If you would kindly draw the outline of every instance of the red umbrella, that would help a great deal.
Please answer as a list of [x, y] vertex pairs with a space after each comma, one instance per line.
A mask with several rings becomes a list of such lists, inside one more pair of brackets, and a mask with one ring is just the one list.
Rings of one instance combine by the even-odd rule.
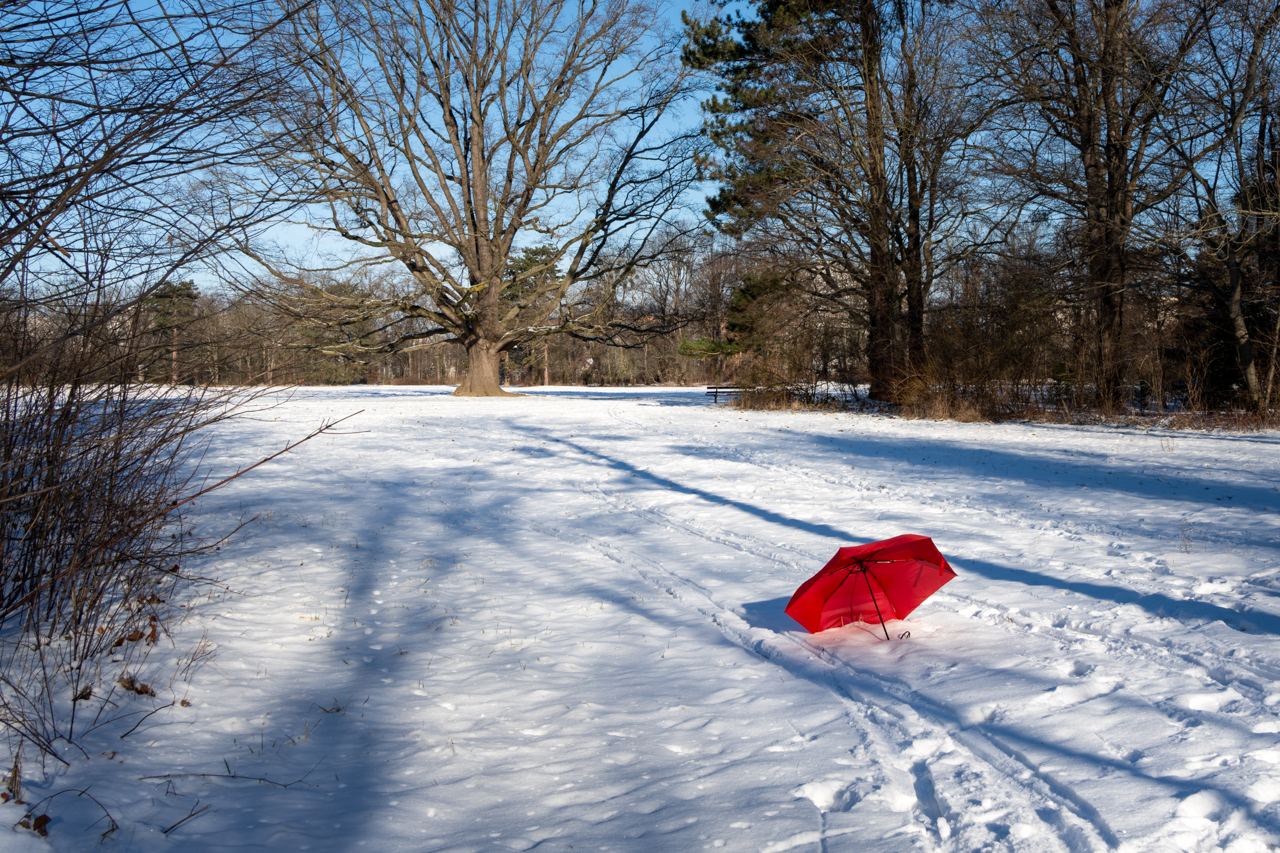
[[799, 587], [784, 611], [812, 633], [856, 622], [880, 622], [887, 638], [886, 619], [904, 619], [920, 604], [956, 575], [932, 541], [926, 536], [905, 534], [893, 538], [855, 547], [841, 548], [825, 567]]

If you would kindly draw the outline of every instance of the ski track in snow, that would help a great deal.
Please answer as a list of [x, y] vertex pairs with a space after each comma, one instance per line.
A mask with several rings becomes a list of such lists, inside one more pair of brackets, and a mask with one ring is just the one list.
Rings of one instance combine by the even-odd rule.
[[[206, 589], [185, 608], [171, 647], [157, 647], [140, 671], [161, 694], [120, 700], [131, 716], [84, 736], [89, 758], [28, 775], [27, 800], [86, 786], [123, 824], [103, 849], [279, 850], [966, 851], [1271, 851], [1280, 840], [1280, 437], [1099, 428], [918, 422], [848, 414], [743, 411], [709, 405], [699, 389], [539, 389], [523, 400], [457, 400], [437, 388], [303, 389], [279, 407], [221, 428], [206, 460], [216, 475], [253, 461], [326, 420], [364, 409], [339, 435], [321, 437], [205, 499], [193, 520], [210, 536], [258, 514], [243, 533], [191, 570], [226, 581], [233, 592]], [[788, 596], [840, 547], [909, 532], [932, 535], [959, 575], [904, 622], [845, 628], [809, 636], [782, 613]], [[57, 799], [48, 842], [22, 832], [0, 834], [0, 849], [84, 850], [102, 812], [70, 793]], [[205, 632], [217, 651], [194, 675], [178, 668]]]

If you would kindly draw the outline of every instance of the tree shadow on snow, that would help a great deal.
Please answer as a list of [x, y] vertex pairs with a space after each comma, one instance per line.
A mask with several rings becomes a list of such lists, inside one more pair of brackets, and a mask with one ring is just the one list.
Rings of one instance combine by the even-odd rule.
[[646, 403], [664, 406], [705, 406], [711, 403], [702, 388], [665, 388], [637, 387], [597, 388], [573, 386], [546, 386], [518, 387], [512, 386], [510, 390], [518, 392], [532, 398], [542, 397], [563, 400], [609, 400], [613, 401], [636, 400]]
[[980, 561], [967, 560], [957, 564], [959, 572], [968, 571], [991, 580], [1021, 584], [1028, 586], [1049, 587], [1071, 592], [1102, 602], [1109, 602], [1119, 605], [1134, 605], [1156, 617], [1174, 619], [1183, 623], [1220, 621], [1236, 631], [1251, 634], [1280, 635], [1280, 616], [1244, 606], [1232, 609], [1201, 600], [1179, 599], [1167, 594], [1142, 592], [1126, 587], [1052, 576], [1038, 572]]
[[[1280, 615], [1242, 606], [1232, 609], [1201, 600], [1183, 600], [1166, 594], [1141, 592], [1126, 587], [1079, 580], [981, 561], [957, 559], [960, 572], [967, 570], [992, 580], [1036, 587], [1050, 587], [1072, 592], [1103, 602], [1134, 605], [1159, 618], [1172, 618], [1183, 622], [1220, 621], [1232, 628], [1246, 633], [1280, 635]], [[632, 475], [635, 479], [724, 506], [732, 507], [766, 522], [834, 539], [845, 544], [860, 544], [870, 540], [822, 523], [798, 519], [667, 478], [571, 440], [562, 439], [563, 444], [608, 466]], [[760, 618], [770, 620], [771, 601], [755, 603]], [[794, 630], [785, 614], [779, 618], [786, 620], [784, 630]], [[539, 432], [536, 428], [525, 427], [526, 431]]]

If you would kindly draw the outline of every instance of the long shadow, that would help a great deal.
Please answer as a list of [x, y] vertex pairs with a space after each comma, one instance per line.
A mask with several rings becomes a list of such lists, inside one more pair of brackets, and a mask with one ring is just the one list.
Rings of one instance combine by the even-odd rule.
[[291, 390], [291, 399], [302, 400], [312, 398], [335, 399], [342, 400], [344, 394], [371, 397], [378, 399], [403, 398], [429, 398], [452, 395], [455, 386], [400, 386], [382, 385], [312, 386], [308, 385]]
[[[992, 580], [1032, 586], [1057, 588], [1116, 604], [1133, 604], [1160, 618], [1174, 618], [1184, 622], [1194, 620], [1221, 621], [1238, 631], [1259, 634], [1280, 635], [1280, 616], [1251, 608], [1230, 609], [1202, 601], [1183, 600], [1159, 593], [1143, 593], [1119, 586], [1060, 578], [1029, 570], [1002, 566], [982, 561], [961, 560], [959, 567]], [[574, 441], [561, 438], [561, 443], [609, 467], [634, 475], [635, 479], [735, 509], [773, 524], [854, 543], [864, 543], [870, 540], [824, 524], [794, 518], [655, 474]], [[543, 432], [539, 428], [525, 426], [524, 431]]]
[[977, 560], [967, 560], [960, 563], [961, 571], [969, 571], [992, 580], [1058, 589], [1072, 592], [1101, 601], [1109, 601], [1119, 605], [1134, 605], [1155, 616], [1162, 618], [1172, 618], [1182, 622], [1199, 621], [1220, 621], [1237, 631], [1252, 634], [1280, 635], [1280, 615], [1242, 606], [1237, 609], [1226, 608], [1205, 601], [1180, 599], [1166, 594], [1141, 592], [1126, 587], [1087, 581], [1077, 581]]
[[733, 508], [768, 522], [847, 542], [865, 543], [871, 540], [825, 524], [797, 519], [664, 477], [571, 440], [557, 437], [550, 431], [538, 427], [513, 423], [509, 425], [511, 429], [547, 436], [549, 440], [554, 440], [616, 470], [632, 475], [635, 479], [685, 494], [697, 497], [712, 503]]
[[[671, 445], [671, 454], [727, 463], [751, 462], [752, 450], [765, 450], [835, 472], [847, 472], [850, 461], [866, 457], [882, 467], [886, 461], [907, 477], [938, 480], [936, 487], [945, 489], [951, 477], [963, 479], [966, 490], [982, 500], [996, 500], [1014, 505], [1026, 499], [1041, 501], [1051, 518], [1065, 518], [1081, 523], [1098, 524], [1098, 515], [1068, 499], [1096, 494], [1106, 500], [1123, 494], [1134, 509], [1149, 501], [1156, 521], [1193, 515], [1202, 510], [1234, 508], [1257, 514], [1280, 511], [1280, 495], [1265, 480], [1251, 486], [1244, 474], [1226, 483], [1222, 474], [1213, 479], [1186, 465], [1180, 474], [1140, 469], [1160, 461], [1140, 458], [1133, 462], [1105, 461], [1099, 458], [1070, 456], [1066, 450], [978, 447], [956, 440], [923, 436], [912, 440], [882, 436], [813, 434], [785, 429], [771, 435], [767, 449], [745, 442], [730, 446], [687, 441]], [[1224, 516], [1221, 525], [1230, 524], [1230, 541], [1244, 549], [1272, 550], [1276, 544], [1267, 525], [1234, 523]], [[668, 488], [673, 488], [771, 520], [767, 511], [657, 478], [635, 467], [625, 470]], [[854, 538], [848, 533], [823, 525], [792, 521], [800, 529], [845, 540]], [[1271, 447], [1280, 442], [1280, 436], [1230, 437], [1239, 444]], [[625, 436], [592, 434], [591, 441], [622, 442]], [[565, 439], [566, 445], [591, 455], [591, 449]], [[511, 422], [512, 430], [530, 430], [527, 425]], [[995, 491], [996, 484], [1009, 487], [1009, 491]], [[894, 474], [880, 469], [877, 475], [890, 477]], [[539, 437], [561, 440], [544, 432]]]
[[[969, 443], [924, 435], [909, 439], [857, 434], [852, 436], [808, 433], [790, 429], [779, 429], [773, 440], [786, 440], [811, 448], [808, 452], [793, 449], [790, 453], [816, 459], [838, 455], [842, 468], [849, 456], [896, 459], [920, 472], [955, 470], [995, 480], [1024, 480], [1030, 490], [1049, 485], [1072, 487], [1087, 479], [1089, 486], [1126, 493], [1150, 495], [1162, 499], [1178, 499], [1214, 505], [1219, 494], [1226, 492], [1235, 506], [1251, 502], [1280, 507], [1280, 495], [1270, 487], [1205, 478], [1186, 466], [1170, 465], [1170, 469], [1183, 471], [1182, 476], [1142, 472], [1127, 470], [1133, 463], [1092, 458], [1083, 463], [1068, 451], [1036, 450], [1017, 451], [984, 445], [978, 448]], [[726, 451], [713, 445], [689, 446], [689, 450], [716, 460], [741, 461], [741, 450]], [[1280, 445], [1280, 436], [1232, 436], [1233, 442], [1268, 446]], [[1207, 485], [1212, 494], [1212, 502], [1201, 495], [1184, 493], [1204, 490]], [[1154, 465], [1160, 460], [1138, 459], [1138, 465]], [[1036, 478], [1034, 482], [1024, 479], [1028, 473]]]
[[523, 388], [513, 386], [511, 390], [532, 397], [543, 397], [555, 399], [594, 400], [638, 400], [664, 406], [697, 407], [708, 405], [710, 401], [702, 388], [677, 388], [621, 387], [611, 391], [603, 389], [597, 390], [579, 387], [539, 386]]
[[[791, 432], [782, 435], [810, 448], [808, 457], [839, 456], [842, 466], [850, 455], [895, 458], [923, 473], [935, 468], [940, 472], [957, 470], [967, 476], [1024, 482], [1029, 492], [1048, 487], [1075, 487], [1086, 484], [1092, 488], [1162, 500], [1179, 500], [1211, 506], [1253, 506], [1259, 509], [1280, 509], [1280, 495], [1269, 485], [1251, 485], [1237, 480], [1229, 483], [1204, 477], [1184, 466], [1168, 466], [1184, 473], [1180, 475], [1131, 471], [1129, 463], [1092, 459], [1085, 463], [1063, 452], [1019, 451], [984, 445], [980, 448], [953, 440], [923, 436], [911, 440], [861, 435], [846, 438]], [[1257, 444], [1273, 445], [1278, 442], [1263, 436], [1252, 440]], [[1136, 464], [1146, 466], [1157, 461], [1138, 459]]]
[[[989, 446], [977, 447], [960, 441], [922, 436], [912, 439], [859, 435], [849, 437], [781, 430], [770, 441], [769, 450], [836, 471], [846, 471], [851, 458], [862, 457], [904, 465], [909, 475], [943, 477], [955, 475], [968, 480], [971, 488], [986, 498], [999, 494], [1002, 501], [1015, 497], [1015, 491], [996, 493], [980, 485], [1018, 483], [1017, 489], [1043, 500], [1054, 516], [1080, 517], [1080, 510], [1062, 501], [1085, 487], [1095, 492], [1116, 494], [1159, 504], [1182, 504], [1179, 510], [1157, 508], [1152, 510], [1164, 514], [1179, 512], [1190, 515], [1201, 509], [1237, 508], [1257, 513], [1280, 511], [1280, 493], [1265, 482], [1253, 486], [1241, 478], [1226, 483], [1183, 465], [1181, 474], [1132, 470], [1134, 465], [1155, 465], [1159, 460], [1139, 459], [1133, 463], [1076, 458], [1065, 451], [1001, 449]], [[704, 459], [738, 463], [749, 460], [750, 443], [733, 447], [689, 443], [672, 447], [670, 452]], [[1233, 526], [1232, 540], [1247, 548], [1270, 549], [1276, 545], [1268, 530]], [[708, 496], [691, 487], [679, 486], [681, 490], [764, 517], [761, 510], [718, 496]], [[1271, 447], [1280, 442], [1276, 436], [1234, 437], [1233, 441]], [[848, 532], [797, 522], [802, 529], [847, 540]], [[656, 482], [661, 479], [628, 465], [625, 470]], [[569, 442], [571, 446], [590, 456], [591, 449]], [[664, 481], [660, 485], [674, 488], [678, 485]], [[530, 429], [512, 422], [513, 429]], [[1088, 521], [1096, 523], [1098, 517], [1090, 515]]]

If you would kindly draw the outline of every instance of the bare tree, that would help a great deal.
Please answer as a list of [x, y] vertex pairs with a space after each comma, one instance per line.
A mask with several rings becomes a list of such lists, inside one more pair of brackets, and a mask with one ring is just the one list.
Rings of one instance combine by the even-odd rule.
[[1280, 224], [1274, 173], [1269, 167], [1276, 154], [1274, 99], [1277, 52], [1276, 31], [1280, 23], [1280, 6], [1244, 0], [1227, 6], [1205, 36], [1206, 52], [1212, 61], [1203, 63], [1196, 92], [1206, 132], [1174, 140], [1179, 161], [1189, 176], [1181, 203], [1170, 207], [1176, 231], [1172, 243], [1182, 248], [1194, 293], [1207, 291], [1222, 326], [1234, 348], [1234, 360], [1244, 384], [1250, 409], [1262, 415], [1269, 404], [1256, 365], [1253, 336], [1248, 325], [1244, 303], [1248, 292], [1260, 289], [1267, 272], [1257, 264], [1269, 241], [1274, 243]]
[[[695, 176], [689, 155], [694, 136], [670, 131], [669, 111], [690, 92], [660, 8], [638, 0], [591, 3], [557, 0], [322, 0], [271, 45], [294, 66], [292, 96], [276, 102], [285, 140], [270, 169], [310, 205], [306, 225], [346, 241], [356, 252], [328, 271], [380, 263], [398, 268], [403, 286], [385, 299], [345, 298], [312, 288], [313, 301], [343, 315], [338, 324], [350, 332], [342, 351], [356, 358], [393, 351], [417, 340], [457, 341], [465, 345], [470, 365], [459, 395], [498, 395], [500, 354], [539, 337], [566, 332], [600, 339], [623, 333], [627, 324], [602, 320], [613, 286], [664, 251], [673, 231], [658, 228], [675, 213]], [[316, 267], [246, 244], [249, 254], [283, 280], [304, 283]], [[513, 257], [532, 246], [541, 249], [540, 262], [511, 272]]]
[[[210, 253], [229, 227], [262, 220], [262, 205], [250, 205], [234, 213], [213, 210], [196, 176], [215, 166], [251, 160], [260, 135], [260, 104], [275, 82], [268, 68], [251, 65], [248, 47], [275, 22], [260, 22], [248, 3], [239, 1], [140, 8], [126, 2], [88, 4], [74, 0], [55, 0], [51, 3], [8, 3], [0, 7], [0, 31], [4, 42], [0, 89], [0, 281], [24, 300], [86, 292], [128, 281], [135, 290], [159, 287], [168, 275]], [[117, 312], [133, 303], [115, 298]]]
[[187, 466], [199, 429], [227, 414], [226, 400], [194, 390], [158, 395], [138, 390], [144, 300], [216, 250], [232, 225], [240, 229], [264, 212], [257, 205], [229, 214], [210, 208], [203, 181], [213, 167], [250, 159], [260, 137], [255, 114], [273, 80], [268, 68], [248, 66], [248, 47], [270, 26], [237, 0], [173, 5], [18, 0], [0, 6], [0, 577], [0, 726], [55, 758], [73, 739], [77, 703], [109, 700], [107, 651], [123, 637], [164, 631], [164, 613], [153, 606], [181, 581], [180, 561], [193, 551], [177, 516], [193, 470]]
[[[1222, 127], [1209, 127], [1195, 107], [1206, 38], [1224, 4], [1162, 0], [1018, 0], [980, 4], [984, 30], [974, 42], [979, 62], [991, 77], [991, 99], [1005, 104], [995, 136], [1002, 144], [990, 152], [994, 171], [1023, 189], [1027, 200], [1060, 210], [1079, 222], [1087, 270], [1086, 286], [1097, 312], [1096, 354], [1098, 404], [1109, 408], [1120, 404], [1126, 362], [1123, 335], [1128, 260], [1135, 228], [1143, 216], [1168, 200], [1186, 180], [1188, 164], [1178, 151], [1192, 137], [1219, 143]], [[1195, 156], [1204, 156], [1211, 147], [1200, 145]]]

